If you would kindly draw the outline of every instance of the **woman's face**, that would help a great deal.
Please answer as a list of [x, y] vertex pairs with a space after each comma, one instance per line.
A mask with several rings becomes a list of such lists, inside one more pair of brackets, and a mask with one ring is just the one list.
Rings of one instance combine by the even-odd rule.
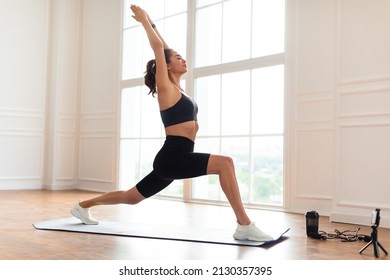
[[170, 58], [170, 62], [168, 65], [168, 70], [173, 73], [176, 73], [183, 74], [187, 72], [186, 60], [179, 55], [176, 51], [172, 51], [171, 54]]

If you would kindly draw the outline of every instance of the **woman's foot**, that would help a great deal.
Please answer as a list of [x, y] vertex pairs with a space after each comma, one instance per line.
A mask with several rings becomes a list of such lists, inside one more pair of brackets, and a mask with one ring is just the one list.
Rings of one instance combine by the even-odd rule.
[[242, 226], [244, 225], [237, 224], [237, 228], [235, 233], [234, 233], [233, 237], [238, 240], [261, 241], [270, 241], [274, 240], [274, 238], [267, 234], [263, 232], [262, 232], [253, 222], [248, 225]]
[[94, 219], [93, 219], [90, 213], [90, 208], [82, 208], [78, 202], [70, 211], [72, 215], [81, 220], [84, 224], [89, 225], [96, 225], [100, 222]]

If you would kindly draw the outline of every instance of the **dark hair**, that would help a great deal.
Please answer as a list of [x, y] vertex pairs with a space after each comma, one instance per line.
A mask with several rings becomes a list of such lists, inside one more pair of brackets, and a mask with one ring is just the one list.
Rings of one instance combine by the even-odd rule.
[[[156, 74], [156, 61], [157, 60], [153, 59], [147, 63], [146, 68], [144, 79], [145, 84], [150, 90], [148, 94], [152, 93], [153, 98], [157, 92], [155, 76]], [[166, 62], [168, 64], [171, 62], [170, 57], [172, 49], [164, 49], [164, 53]]]

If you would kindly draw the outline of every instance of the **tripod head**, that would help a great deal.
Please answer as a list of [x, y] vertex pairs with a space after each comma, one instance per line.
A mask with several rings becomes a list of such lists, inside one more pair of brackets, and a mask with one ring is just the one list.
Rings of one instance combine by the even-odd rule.
[[372, 217], [371, 221], [372, 225], [373, 228], [377, 228], [379, 226], [380, 222], [380, 209], [376, 208], [378, 209], [375, 209], [372, 213]]

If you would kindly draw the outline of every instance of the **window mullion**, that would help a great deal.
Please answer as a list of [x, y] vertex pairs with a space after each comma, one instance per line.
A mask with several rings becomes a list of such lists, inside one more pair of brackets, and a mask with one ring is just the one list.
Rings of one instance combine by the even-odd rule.
[[252, 137], [253, 139], [252, 131], [253, 133], [252, 127], [253, 121], [252, 116], [253, 116], [252, 112], [253, 108], [252, 104], [253, 90], [253, 85], [252, 81], [253, 77], [253, 72], [251, 69], [250, 74], [250, 83], [249, 88], [250, 92], [249, 99], [249, 115], [250, 113], [249, 122], [250, 122], [249, 127], [249, 135], [250, 133], [249, 142], [249, 159], [248, 157], [249, 162], [248, 166], [249, 172], [249, 183], [248, 198], [248, 202], [251, 203], [252, 202], [251, 198], [252, 188], [252, 161], [253, 157], [252, 148]]
[[221, 9], [222, 9], [221, 14], [221, 43], [220, 41], [221, 46], [220, 59], [220, 64], [224, 63], [223, 62], [223, 53], [224, 47], [223, 49], [224, 35], [224, 7], [225, 5], [223, 1], [221, 5], [222, 6]]
[[[194, 75], [193, 75], [195, 59], [194, 60], [195, 41], [192, 39], [195, 38], [195, 16], [196, 14], [195, 9], [196, 1], [191, 0], [187, 0], [187, 40], [186, 44], [187, 62], [186, 89], [186, 93], [193, 98], [195, 94], [194, 85], [195, 87]], [[183, 180], [183, 201], [190, 201], [192, 198], [192, 179], [187, 180]]]

